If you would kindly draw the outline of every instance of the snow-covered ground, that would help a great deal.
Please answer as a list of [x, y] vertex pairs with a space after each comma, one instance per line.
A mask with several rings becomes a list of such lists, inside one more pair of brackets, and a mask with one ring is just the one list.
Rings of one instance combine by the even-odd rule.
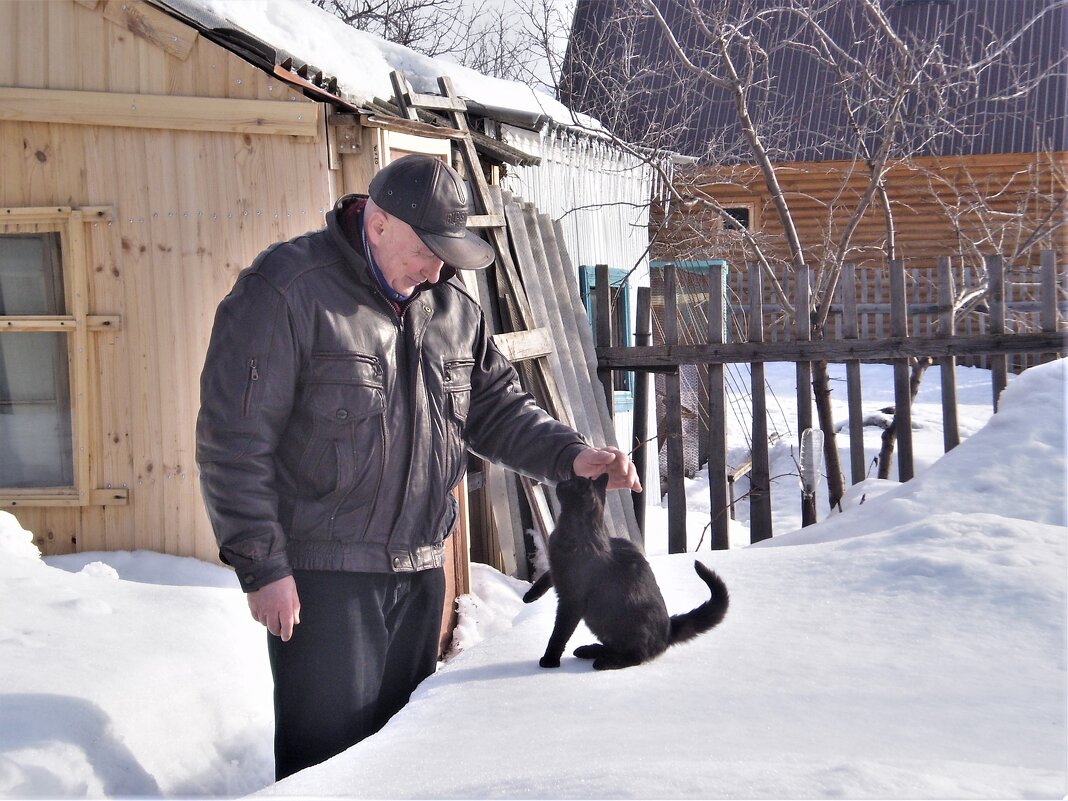
[[[380, 733], [330, 761], [272, 786], [270, 681], [263, 630], [252, 621], [231, 573], [214, 565], [151, 554], [90, 554], [42, 559], [13, 517], [0, 511], [0, 798], [233, 796], [254, 793], [286, 797], [431, 798], [1063, 798], [1068, 790], [1068, 681], [1066, 677], [1066, 585], [1068, 581], [1065, 401], [1068, 365], [1058, 361], [1012, 378], [998, 415], [991, 417], [988, 373], [960, 368], [962, 445], [942, 457], [937, 372], [930, 372], [915, 406], [917, 478], [905, 485], [871, 479], [850, 490], [842, 515], [822, 509], [820, 524], [797, 531], [797, 478], [781, 479], [775, 502], [776, 538], [749, 548], [743, 501], [729, 551], [667, 556], [664, 510], [650, 509], [649, 553], [671, 612], [689, 609], [706, 596], [692, 566], [695, 556], [715, 568], [731, 588], [732, 608], [721, 627], [645, 666], [605, 674], [570, 656], [556, 672], [537, 668], [556, 608], [552, 593], [529, 607], [520, 602], [526, 585], [476, 564], [473, 593], [462, 599], [457, 651]], [[864, 373], [866, 410], [893, 402], [888, 368], [871, 366]], [[708, 486], [699, 479], [690, 484], [691, 542], [699, 540]], [[789, 417], [793, 369], [774, 367], [768, 374]], [[773, 458], [793, 469], [788, 447]], [[878, 428], [864, 437], [877, 452]]]

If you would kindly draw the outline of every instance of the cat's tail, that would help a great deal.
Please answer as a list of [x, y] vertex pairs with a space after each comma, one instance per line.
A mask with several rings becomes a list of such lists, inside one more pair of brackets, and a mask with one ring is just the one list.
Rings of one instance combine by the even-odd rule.
[[688, 640], [711, 629], [720, 623], [725, 616], [729, 605], [729, 594], [726, 586], [716, 573], [699, 561], [695, 561], [695, 570], [710, 589], [711, 596], [709, 600], [687, 613], [671, 616], [671, 627], [670, 644], [674, 645]]

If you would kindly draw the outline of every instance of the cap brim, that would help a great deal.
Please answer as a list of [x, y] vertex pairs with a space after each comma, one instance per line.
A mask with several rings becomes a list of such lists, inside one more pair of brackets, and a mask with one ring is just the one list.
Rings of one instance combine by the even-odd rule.
[[468, 229], [464, 237], [453, 237], [431, 234], [413, 227], [413, 229], [427, 247], [446, 264], [458, 269], [469, 270], [487, 268], [495, 259], [495, 248]]

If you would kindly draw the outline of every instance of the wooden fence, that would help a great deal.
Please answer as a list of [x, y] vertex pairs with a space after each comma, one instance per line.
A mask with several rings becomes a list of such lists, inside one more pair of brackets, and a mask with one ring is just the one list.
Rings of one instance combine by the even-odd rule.
[[[958, 444], [955, 368], [958, 360], [982, 357], [991, 370], [993, 407], [1006, 384], [1010, 358], [1021, 355], [1033, 360], [1064, 355], [1067, 349], [1056, 261], [1052, 251], [1042, 253], [1040, 275], [1024, 313], [1038, 315], [1034, 330], [1025, 331], [1010, 321], [1003, 259], [987, 258], [986, 325], [981, 333], [959, 331], [952, 312], [954, 277], [949, 259], [938, 260], [936, 294], [920, 307], [907, 301], [906, 288], [911, 283], [902, 261], [889, 264], [885, 306], [889, 316], [881, 330], [869, 319], [866, 333], [862, 316], [883, 313], [883, 308], [872, 309], [855, 270], [847, 264], [839, 284], [839, 317], [822, 340], [813, 341], [807, 319], [779, 338], [767, 335], [765, 323], [769, 316], [760, 269], [754, 264], [747, 269], [748, 323], [744, 332], [735, 331], [736, 341], [727, 341], [725, 263], [711, 262], [707, 278], [705, 341], [680, 344], [678, 325], [678, 271], [673, 264], [664, 267], [663, 344], [628, 347], [597, 346], [598, 366], [603, 381], [611, 387], [611, 370], [634, 370], [640, 375], [664, 372], [665, 430], [661, 432], [667, 443], [668, 546], [671, 553], [686, 551], [686, 509], [679, 374], [682, 365], [700, 365], [704, 371], [712, 548], [727, 548], [730, 498], [726, 451], [724, 366], [733, 363], [751, 364], [752, 441], [750, 515], [753, 542], [772, 536], [766, 397], [764, 363], [794, 362], [797, 372], [797, 432], [813, 429], [812, 362], [842, 362], [846, 365], [850, 448], [850, 477], [854, 484], [866, 477], [863, 447], [860, 371], [861, 362], [891, 363], [894, 371], [898, 474], [902, 481], [912, 478], [910, 361], [920, 358], [933, 358], [942, 371], [942, 404], [946, 451]], [[805, 270], [793, 284], [794, 307], [810, 308], [810, 277]], [[638, 337], [649, 333], [649, 296], [640, 291], [637, 326]], [[603, 295], [598, 302], [598, 332], [608, 329], [609, 302]], [[648, 412], [636, 400], [634, 419], [644, 419]], [[608, 281], [597, 280], [597, 292], [607, 293]], [[934, 321], [919, 325], [915, 318], [934, 315]], [[803, 521], [812, 522], [810, 511], [803, 508]]]

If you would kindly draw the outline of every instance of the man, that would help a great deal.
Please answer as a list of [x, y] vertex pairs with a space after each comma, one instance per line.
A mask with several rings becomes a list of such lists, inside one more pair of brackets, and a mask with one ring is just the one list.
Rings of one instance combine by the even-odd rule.
[[519, 386], [516, 372], [491, 342], [479, 306], [454, 276], [457, 269], [481, 269], [493, 262], [493, 249], [466, 228], [467, 207], [463, 181], [451, 167], [429, 156], [407, 156], [382, 169], [371, 182], [368, 197], [346, 196], [328, 213], [326, 228], [268, 248], [241, 276], [218, 310], [202, 376], [196, 447], [203, 494], [224, 561], [235, 568], [253, 617], [266, 626], [275, 690], [275, 769], [278, 779], [331, 757], [377, 730], [406, 702], [416, 685], [436, 668], [438, 635], [444, 596], [443, 542], [455, 525], [457, 505], [450, 492], [464, 475], [467, 448], [545, 483], [609, 472], [613, 488], [641, 489], [633, 465], [620, 450], [589, 448], [576, 432], [547, 415]]

